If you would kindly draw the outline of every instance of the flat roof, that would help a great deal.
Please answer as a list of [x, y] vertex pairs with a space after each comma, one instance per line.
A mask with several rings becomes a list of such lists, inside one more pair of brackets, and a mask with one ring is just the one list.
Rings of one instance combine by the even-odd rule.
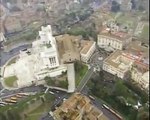
[[129, 44], [126, 50], [122, 51], [118, 50], [113, 53], [108, 57], [105, 60], [105, 62], [115, 67], [115, 68], [126, 69], [126, 66], [129, 66], [132, 61], [134, 68], [136, 68], [139, 72], [144, 73], [149, 70], [149, 47], [146, 47], [142, 45], [140, 41], [134, 41], [132, 42], [130, 43], [132, 44]]
[[131, 60], [123, 56], [123, 51], [117, 50], [105, 59], [105, 63], [110, 64], [110, 65], [123, 71], [123, 70], [127, 70], [127, 68], [128, 68], [130, 64], [133, 60]]
[[125, 51], [130, 52], [134, 54], [141, 54], [143, 57], [148, 58], [149, 58], [149, 45], [147, 44], [145, 44], [140, 41], [139, 41], [135, 40], [137, 41], [133, 41], [127, 46], [127, 50]]
[[61, 58], [66, 61], [68, 58], [69, 62], [71, 58], [73, 61], [76, 57], [76, 59], [80, 59], [80, 55], [78, 47], [78, 44], [81, 39], [81, 36], [71, 36], [67, 34], [64, 35], [56, 36], [57, 46], [58, 46], [58, 50], [60, 57]]
[[131, 35], [125, 32], [118, 31], [112, 32], [110, 32], [110, 28], [107, 28], [105, 25], [101, 30], [99, 35], [102, 35], [107, 37], [111, 37], [117, 39], [121, 41], [125, 40], [132, 37], [131, 36]]
[[87, 54], [87, 53], [95, 42], [93, 41], [86, 41], [83, 43], [84, 45], [80, 52], [82, 54]]
[[100, 33], [99, 35], [113, 38], [117, 39], [121, 41], [125, 40], [131, 37], [132, 36], [128, 35], [121, 37], [114, 34], [106, 33]]
[[89, 98], [79, 93], [74, 93], [70, 98], [63, 102], [63, 104], [54, 111], [54, 116], [57, 116], [57, 119], [60, 120], [62, 119], [59, 119], [63, 116], [65, 116], [70, 120], [76, 120], [81, 117], [80, 115], [81, 109], [88, 114], [86, 116], [82, 116], [88, 118], [93, 118], [90, 120], [96, 120], [98, 117], [98, 120], [102, 120], [102, 118], [104, 118], [103, 120], [108, 120], [108, 119], [103, 113], [103, 112], [93, 105], [92, 105], [90, 101], [92, 101]]

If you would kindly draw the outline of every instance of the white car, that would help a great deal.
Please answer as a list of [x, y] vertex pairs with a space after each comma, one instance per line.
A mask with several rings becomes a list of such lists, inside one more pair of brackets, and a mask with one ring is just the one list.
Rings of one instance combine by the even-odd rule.
[[50, 110], [49, 115], [53, 116], [53, 112], [51, 111]]
[[62, 100], [65, 101], [67, 99], [65, 98]]
[[103, 60], [103, 57], [99, 57], [98, 60]]
[[49, 93], [54, 94], [52, 91], [49, 91]]
[[56, 93], [59, 93], [59, 91], [56, 91]]

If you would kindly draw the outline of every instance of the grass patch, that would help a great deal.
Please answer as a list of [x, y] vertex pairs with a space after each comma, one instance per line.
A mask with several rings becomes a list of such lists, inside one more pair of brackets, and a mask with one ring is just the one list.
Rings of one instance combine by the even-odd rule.
[[[81, 63], [77, 63], [77, 64], [75, 64], [75, 79], [77, 80], [75, 81], [76, 86], [78, 86], [80, 82], [84, 76], [88, 69], [88, 66], [85, 65]], [[81, 66], [79, 67], [79, 66]], [[80, 68], [80, 67], [82, 67]]]
[[47, 93], [47, 94], [44, 95], [45, 101], [38, 107], [32, 111], [28, 114], [26, 119], [24, 120], [38, 120], [42, 115], [42, 114], [46, 113], [50, 111], [51, 107], [52, 104], [50, 103], [53, 103], [55, 99], [56, 98], [52, 95]]
[[[89, 81], [88, 80], [88, 84], [87, 84], [90, 89], [89, 94], [90, 94], [97, 97], [101, 101], [106, 104], [112, 107], [113, 109], [118, 111], [125, 120], [135, 120], [137, 117], [138, 111], [132, 107], [132, 106], [137, 105], [138, 101], [144, 106], [145, 104], [148, 100], [148, 96], [146, 96], [142, 91], [142, 94], [139, 93], [135, 87], [135, 90], [130, 88], [134, 87], [132, 86], [133, 87], [128, 86], [132, 83], [128, 83], [128, 85], [125, 81], [119, 80], [117, 80], [112, 83], [106, 82], [102, 80], [104, 79], [100, 79], [100, 77], [98, 74], [97, 76], [93, 78]], [[131, 105], [131, 106], [128, 106], [127, 103]]]
[[[34, 95], [30, 95], [25, 98], [17, 103], [15, 104], [3, 106], [0, 106], [0, 114], [2, 113], [3, 115], [8, 116], [8, 115], [7, 111], [11, 110], [11, 112], [13, 112], [13, 115], [16, 116], [16, 115], [20, 117], [20, 118], [24, 118], [23, 114], [26, 115], [24, 114], [28, 115], [27, 116], [25, 120], [38, 120], [41, 115], [49, 111], [51, 107], [50, 105], [54, 102], [55, 98], [56, 97], [52, 95], [47, 93], [47, 94], [42, 93], [38, 93]], [[33, 105], [34, 102], [39, 102], [36, 100], [40, 100], [41, 98], [41, 102], [39, 106], [38, 107], [34, 106]], [[34, 107], [34, 109], [32, 109], [32, 111], [27, 114], [25, 114], [29, 112], [25, 112], [26, 111], [30, 110], [30, 108], [31, 108]], [[15, 117], [15, 120], [20, 120], [22, 119], [18, 119]], [[14, 115], [14, 112], [15, 113], [17, 114]], [[42, 99], [43, 97], [44, 101]], [[1, 115], [0, 117], [1, 119]]]
[[68, 88], [68, 81], [66, 76], [66, 72], [64, 76], [63, 74], [60, 78], [55, 77], [51, 78], [53, 77], [46, 77], [44, 78], [47, 84], [47, 85], [52, 86], [58, 87], [66, 89]]
[[14, 83], [18, 78], [15, 76], [10, 76], [12, 77], [8, 77], [4, 79], [5, 84], [9, 87], [14, 87]]
[[145, 25], [142, 31], [141, 36], [143, 38], [148, 39], [149, 37], [149, 25]]
[[18, 113], [23, 111], [23, 110], [27, 108], [27, 104], [29, 103], [26, 103], [38, 97], [39, 96], [43, 95], [43, 93], [39, 93], [35, 95], [30, 95], [25, 98], [16, 104], [11, 105], [7, 105], [3, 107], [0, 106], [0, 112], [5, 112], [10, 109], [14, 110], [15, 108]]
[[50, 111], [50, 103], [44, 102], [46, 103], [44, 103], [41, 105], [36, 109], [29, 113], [27, 118], [24, 120], [37, 120], [41, 117], [39, 116], [42, 116], [42, 114], [47, 112]]

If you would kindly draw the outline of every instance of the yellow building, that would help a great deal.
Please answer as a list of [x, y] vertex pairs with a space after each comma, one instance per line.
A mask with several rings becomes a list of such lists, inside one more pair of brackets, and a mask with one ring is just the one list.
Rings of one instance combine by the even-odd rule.
[[76, 93], [72, 95], [68, 100], [64, 101], [64, 103], [53, 112], [53, 116], [55, 120], [63, 120], [65, 118], [68, 120], [84, 120], [82, 119], [87, 120], [109, 120], [103, 113], [102, 111], [97, 108], [91, 103], [89, 98], [79, 93]]

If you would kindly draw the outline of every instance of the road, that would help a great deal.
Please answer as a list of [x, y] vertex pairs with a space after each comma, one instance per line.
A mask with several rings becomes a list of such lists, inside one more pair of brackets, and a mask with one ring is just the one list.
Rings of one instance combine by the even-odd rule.
[[94, 68], [92, 66], [87, 72], [77, 87], [76, 91], [79, 92], [81, 91], [91, 77], [94, 71]]
[[[54, 111], [56, 106], [58, 107], [59, 106], [62, 104], [64, 98], [66, 98], [66, 99], [70, 97], [71, 94], [61, 91], [52, 89], [49, 89], [49, 91], [53, 92], [55, 97], [55, 100], [51, 108], [51, 111]], [[44, 114], [38, 119], [41, 120], [54, 120], [52, 116], [47, 113], [45, 114]]]
[[18, 55], [20, 50], [26, 49], [32, 47], [29, 45], [21, 45], [23, 46], [19, 46], [13, 49], [8, 52], [1, 51], [0, 54], [0, 67], [2, 67], [8, 60], [14, 56]]
[[103, 114], [107, 116], [110, 120], [121, 120], [119, 118], [112, 113], [106, 109], [102, 107], [102, 102], [101, 104], [100, 100], [96, 99], [91, 101], [93, 102], [92, 103], [103, 112]]
[[[52, 111], [56, 110], [54, 109], [57, 105], [58, 108], [63, 102], [63, 99], [66, 98], [66, 99], [70, 97], [72, 95], [61, 91], [55, 90], [50, 89], [49, 91], [52, 91], [54, 93], [55, 97], [56, 98], [54, 103], [53, 104], [51, 108], [51, 112]], [[103, 103], [98, 99], [91, 99], [92, 104], [102, 111], [104, 115], [106, 115], [109, 119], [110, 120], [119, 120], [116, 116], [106, 109], [102, 107]], [[53, 120], [53, 117], [47, 113], [46, 113], [42, 115], [39, 120]], [[88, 92], [89, 90], [87, 86], [84, 86], [81, 92], [83, 94], [87, 96], [88, 97], [89, 97]]]
[[26, 93], [32, 92], [39, 93], [37, 92], [42, 92], [46, 89], [42, 86], [32, 86], [28, 87], [22, 88], [16, 90], [12, 90], [2, 89], [3, 90], [0, 95], [0, 98], [6, 98], [10, 96], [21, 92]]

